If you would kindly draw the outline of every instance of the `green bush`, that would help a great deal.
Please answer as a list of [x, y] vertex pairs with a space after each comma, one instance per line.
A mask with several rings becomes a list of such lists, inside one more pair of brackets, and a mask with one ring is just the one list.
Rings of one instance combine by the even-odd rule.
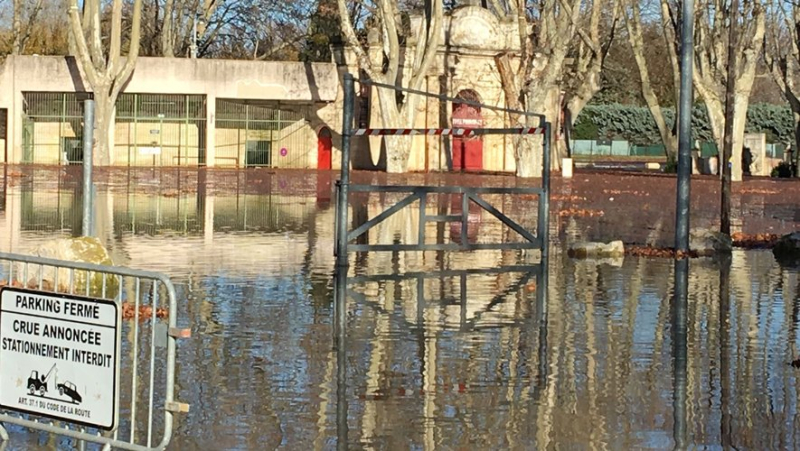
[[[573, 135], [575, 139], [619, 139], [626, 140], [635, 145], [646, 146], [661, 144], [660, 134], [648, 108], [629, 105], [611, 104], [588, 105], [579, 115], [575, 123]], [[793, 142], [793, 116], [789, 107], [769, 104], [753, 104], [748, 110], [746, 128], [746, 132], [764, 132], [769, 143], [784, 142]], [[714, 142], [705, 105], [695, 105], [692, 114], [693, 140]], [[672, 126], [675, 119], [675, 111], [671, 108], [663, 108], [664, 114], [668, 126]]]
[[792, 165], [789, 163], [784, 161], [779, 163], [776, 167], [772, 169], [771, 173], [771, 177], [776, 178], [788, 178], [792, 177]]
[[664, 172], [667, 173], [677, 173], [677, 161], [674, 157], [670, 156], [669, 158], [668, 156], [666, 163], [664, 167]]

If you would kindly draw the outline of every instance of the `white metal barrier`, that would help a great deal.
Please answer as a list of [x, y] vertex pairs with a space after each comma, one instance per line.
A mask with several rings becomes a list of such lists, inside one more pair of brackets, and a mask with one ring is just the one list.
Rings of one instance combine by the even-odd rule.
[[14, 425], [72, 438], [80, 445], [90, 442], [100, 444], [106, 449], [153, 450], [167, 448], [173, 432], [173, 418], [176, 413], [187, 412], [189, 406], [175, 400], [175, 368], [177, 339], [190, 337], [189, 330], [177, 328], [177, 304], [175, 290], [169, 278], [160, 273], [4, 253], [0, 253], [0, 420], [0, 439], [6, 443], [10, 438], [3, 425]]

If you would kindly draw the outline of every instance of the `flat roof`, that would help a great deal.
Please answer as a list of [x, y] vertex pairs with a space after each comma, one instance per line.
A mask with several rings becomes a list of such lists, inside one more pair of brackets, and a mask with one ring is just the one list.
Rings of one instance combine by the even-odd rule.
[[[122, 92], [161, 94], [204, 94], [222, 98], [296, 102], [333, 102], [338, 95], [340, 80], [336, 65], [330, 63], [274, 62], [209, 59], [139, 57], [133, 75]], [[77, 62], [73, 57], [57, 56], [9, 56], [0, 68], [0, 85], [5, 86], [0, 95], [0, 101], [9, 101], [9, 94], [23, 92], [86, 92], [91, 90]]]

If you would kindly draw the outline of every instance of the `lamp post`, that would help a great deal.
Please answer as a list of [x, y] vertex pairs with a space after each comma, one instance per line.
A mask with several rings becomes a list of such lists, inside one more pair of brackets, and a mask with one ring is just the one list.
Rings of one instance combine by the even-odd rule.
[[691, 124], [691, 113], [693, 97], [692, 75], [694, 52], [693, 26], [694, 22], [694, 0], [685, 0], [681, 3], [683, 7], [681, 16], [680, 79], [679, 116], [679, 141], [677, 183], [677, 202], [676, 215], [675, 246], [677, 250], [685, 251], [689, 250], [689, 223], [692, 133]]
[[192, 35], [190, 49], [190, 59], [197, 59], [197, 54], [198, 46], [197, 48], [198, 28], [198, 23], [202, 26], [205, 21], [203, 17], [199, 14], [195, 16], [192, 25]]

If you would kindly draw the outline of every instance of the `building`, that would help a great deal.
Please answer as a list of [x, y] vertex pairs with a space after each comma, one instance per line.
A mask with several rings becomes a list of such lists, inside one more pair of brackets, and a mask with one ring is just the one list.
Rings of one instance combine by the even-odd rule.
[[[111, 135], [112, 164], [120, 166], [174, 166], [310, 168], [329, 169], [338, 168], [342, 102], [341, 79], [345, 72], [359, 74], [352, 51], [338, 48], [332, 63], [267, 62], [139, 57], [133, 75], [118, 98]], [[72, 57], [10, 56], [0, 71], [0, 162], [60, 165], [81, 162], [83, 100], [91, 96], [78, 64]], [[501, 22], [494, 14], [475, 4], [456, 8], [444, 18], [443, 43], [422, 89], [432, 93], [503, 107], [504, 97], [494, 57], [499, 52], [514, 50], [517, 22]], [[416, 171], [478, 170], [513, 172], [515, 168], [511, 136], [496, 135], [470, 138], [414, 136], [409, 170]], [[507, 120], [504, 114], [429, 97], [422, 100], [415, 126], [435, 128], [462, 127], [503, 127]], [[380, 137], [354, 140], [353, 167], [363, 169], [381, 169], [386, 166]], [[359, 90], [356, 125], [380, 128], [380, 113], [375, 92]], [[370, 49], [370, 58], [381, 58], [380, 48], [374, 44]], [[403, 71], [407, 74], [413, 55], [408, 51]], [[410, 17], [412, 31], [422, 19]], [[408, 40], [409, 49], [415, 43], [413, 33]]]
[[[333, 105], [339, 92], [337, 71], [333, 64], [318, 64], [153, 58], [138, 58], [134, 74], [117, 101], [114, 125], [111, 130], [112, 164], [138, 166], [219, 166], [330, 167], [330, 144], [326, 161], [319, 161], [316, 135], [331, 136], [325, 125], [334, 122], [337, 115]], [[83, 100], [90, 97], [78, 66], [72, 57], [11, 56], [0, 70], [0, 109], [4, 114], [8, 129], [3, 155], [8, 163], [66, 164], [81, 161], [81, 148]]]

